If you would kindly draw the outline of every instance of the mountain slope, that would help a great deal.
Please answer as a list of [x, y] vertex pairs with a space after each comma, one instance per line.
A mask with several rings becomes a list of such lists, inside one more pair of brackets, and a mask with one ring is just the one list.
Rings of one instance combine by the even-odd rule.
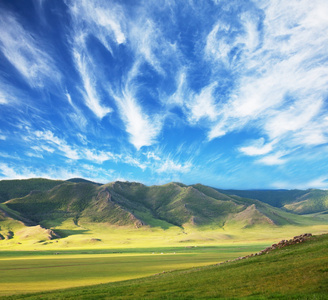
[[61, 237], [49, 229], [46, 229], [23, 217], [16, 212], [11, 210], [3, 204], [0, 204], [0, 240], [14, 240], [18, 242], [23, 239], [26, 240], [38, 241], [43, 240], [49, 240]]
[[[106, 226], [113, 226], [118, 229], [128, 228], [135, 229], [142, 228], [146, 231], [155, 228], [159, 230], [176, 229], [182, 234], [195, 230], [220, 230], [221, 234], [220, 238], [225, 238], [231, 236], [227, 233], [233, 231], [241, 235], [242, 230], [253, 229], [274, 228], [280, 226], [290, 225], [297, 226], [327, 224], [326, 220], [313, 217], [305, 217], [287, 212], [263, 202], [234, 195], [228, 195], [210, 187], [198, 184], [190, 186], [177, 183], [170, 183], [160, 186], [146, 186], [140, 183], [132, 182], [114, 182], [103, 185], [79, 179], [70, 181], [52, 182], [45, 182], [55, 186], [43, 191], [45, 181], [39, 180], [41, 188], [34, 184], [33, 190], [24, 196], [11, 199], [1, 204], [1, 209], [7, 219], [0, 220], [0, 226], [6, 222], [20, 222], [21, 226], [30, 227], [39, 225], [44, 228], [53, 230], [63, 238], [73, 235], [86, 233], [91, 230]], [[189, 238], [178, 238], [183, 242], [193, 240]], [[195, 239], [199, 238], [196, 234]]]
[[194, 226], [201, 226], [214, 225], [218, 227], [233, 223], [240, 223], [241, 227], [261, 224], [276, 225], [296, 224], [301, 219], [293, 214], [289, 214], [262, 202], [257, 200], [225, 195], [212, 188], [201, 185], [185, 186], [174, 183], [170, 183], [162, 186], [152, 186], [148, 187], [142, 184], [133, 182], [115, 182], [100, 186], [90, 182], [64, 182], [47, 191], [33, 191], [21, 198], [12, 199], [5, 202], [6, 207], [17, 212], [22, 216], [39, 224], [49, 224], [53, 221], [72, 219], [76, 224], [86, 222], [107, 223], [115, 225], [140, 227], [144, 225], [155, 226], [159, 220], [167, 226], [177, 226], [182, 227], [188, 224]]
[[34, 190], [46, 191], [58, 185], [63, 183], [65, 181], [57, 180], [52, 180], [40, 178], [33, 178], [35, 179], [17, 180], [0, 180], [0, 204], [8, 200], [25, 196]]

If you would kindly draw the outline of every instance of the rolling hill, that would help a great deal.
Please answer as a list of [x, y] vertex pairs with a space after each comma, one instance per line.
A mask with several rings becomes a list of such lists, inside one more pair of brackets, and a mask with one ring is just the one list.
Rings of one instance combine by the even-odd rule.
[[[1, 204], [0, 211], [2, 218], [0, 222], [0, 234], [5, 237], [10, 230], [15, 235], [17, 226], [7, 225], [16, 222], [26, 229], [38, 226], [48, 235], [42, 241], [58, 237], [66, 238], [71, 235], [90, 233], [91, 228], [96, 229], [110, 226], [119, 229], [128, 228], [149, 231], [155, 229], [165, 231], [173, 228], [183, 234], [194, 231], [219, 230], [228, 238], [232, 231], [252, 229], [255, 233], [256, 228], [275, 228], [283, 226], [298, 226], [328, 224], [321, 219], [314, 217], [304, 217], [293, 213], [287, 212], [285, 207], [274, 207], [262, 201], [246, 198], [199, 184], [189, 186], [174, 182], [159, 186], [148, 186], [135, 182], [114, 182], [103, 185], [81, 179], [74, 179], [66, 181], [55, 181], [43, 179], [33, 179], [35, 180], [7, 181], [0, 182], [0, 193], [4, 199], [14, 196]], [[293, 205], [281, 200], [281, 205]], [[305, 195], [298, 192], [298, 197]], [[24, 235], [31, 237], [32, 233]], [[185, 241], [192, 241], [191, 237]]]

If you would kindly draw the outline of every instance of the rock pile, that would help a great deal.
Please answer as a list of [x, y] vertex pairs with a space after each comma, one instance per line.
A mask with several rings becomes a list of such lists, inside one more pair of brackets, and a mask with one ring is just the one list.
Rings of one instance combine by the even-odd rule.
[[253, 254], [248, 255], [243, 257], [239, 257], [233, 260], [230, 260], [223, 262], [217, 264], [220, 265], [229, 262], [236, 261], [249, 258], [252, 257], [261, 255], [266, 254], [271, 251], [277, 249], [278, 249], [291, 245], [302, 243], [304, 242], [311, 237], [312, 237], [312, 234], [310, 233], [305, 233], [295, 237], [289, 240], [283, 240], [278, 243], [266, 248], [266, 249], [260, 251], [260, 252]]

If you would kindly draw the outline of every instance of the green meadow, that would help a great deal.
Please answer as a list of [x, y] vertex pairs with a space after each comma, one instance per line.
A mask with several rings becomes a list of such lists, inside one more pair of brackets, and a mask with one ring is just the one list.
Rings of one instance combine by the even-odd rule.
[[286, 239], [304, 232], [311, 232], [317, 234], [328, 231], [327, 225], [285, 226], [266, 228], [262, 226], [243, 229], [231, 226], [229, 230], [223, 230], [207, 228], [197, 229], [190, 227], [181, 228], [175, 227], [165, 230], [158, 228], [135, 229], [122, 227], [118, 230], [116, 226], [94, 226], [90, 224], [84, 229], [66, 221], [56, 228], [64, 238], [52, 240], [19, 239], [15, 236], [11, 239], [2, 241], [2, 246], [0, 252], [0, 296], [48, 291], [76, 287], [83, 287], [91, 285], [125, 281], [177, 270], [188, 270], [192, 268], [212, 265], [262, 250], [269, 245], [282, 239]]
[[197, 247], [140, 248], [120, 249], [93, 249], [57, 251], [50, 250], [46, 251], [0, 251], [0, 296], [50, 290], [118, 281], [149, 276], [158, 273], [209, 265], [241, 256], [263, 249], [264, 245], [252, 245]]
[[[32, 261], [24, 260], [19, 261], [19, 257], [11, 258], [12, 252], [3, 253], [5, 257], [2, 262], [9, 260], [16, 263], [16, 275], [23, 271], [23, 266], [38, 269], [31, 273], [30, 281], [23, 275], [20, 285], [28, 284], [36, 280], [40, 280], [39, 286], [49, 284], [49, 279], [40, 279], [40, 266], [49, 271], [51, 266], [69, 263], [59, 273], [54, 272], [49, 275], [61, 290], [39, 293], [2, 297], [6, 299], [149, 299], [311, 299], [327, 299], [328, 285], [328, 235], [320, 235], [312, 238], [304, 243], [289, 246], [275, 250], [263, 255], [237, 261], [228, 262], [220, 265], [214, 264], [214, 260], [222, 254], [227, 258], [229, 252], [233, 257], [252, 249], [245, 247], [239, 248], [235, 247], [227, 248], [213, 247], [193, 250], [188, 253], [168, 254], [161, 255], [137, 254], [132, 255], [127, 253], [111, 257], [98, 253], [83, 262], [93, 262], [93, 266], [83, 266], [78, 264], [81, 254], [62, 254], [63, 258], [51, 258], [47, 254], [43, 258], [38, 254], [27, 256]], [[65, 289], [64, 277], [68, 276], [71, 269], [75, 268], [85, 272], [90, 272], [90, 277], [97, 275], [105, 278], [106, 268], [113, 262], [112, 269], [117, 274], [112, 277], [123, 281], [104, 284]], [[131, 267], [135, 269], [139, 266], [148, 267], [150, 273], [160, 269], [164, 270], [156, 275], [130, 280], [122, 273]], [[72, 278], [82, 283], [82, 275], [76, 275]], [[140, 270], [136, 277], [146, 276], [147, 272]], [[10, 277], [19, 290], [19, 280]], [[7, 282], [2, 283], [2, 287], [11, 285], [9, 277]], [[191, 264], [200, 265], [195, 268], [189, 268]], [[202, 267], [201, 265], [206, 263], [211, 265]], [[121, 266], [115, 267], [114, 261]], [[29, 254], [23, 252], [22, 257]], [[96, 263], [104, 265], [96, 267]], [[91, 273], [97, 269], [96, 274]], [[67, 269], [67, 274], [62, 272]], [[18, 294], [21, 290], [14, 291]], [[76, 260], [74, 265], [74, 255]]]

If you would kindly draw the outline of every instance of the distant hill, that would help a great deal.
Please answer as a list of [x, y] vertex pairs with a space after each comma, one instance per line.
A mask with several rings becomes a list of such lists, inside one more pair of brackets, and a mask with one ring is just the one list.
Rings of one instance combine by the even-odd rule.
[[309, 214], [327, 211], [328, 209], [328, 190], [311, 189], [306, 190], [217, 190], [223, 193], [230, 195], [236, 195], [248, 198], [257, 199], [272, 206], [280, 208], [286, 211], [292, 212], [298, 214]]

